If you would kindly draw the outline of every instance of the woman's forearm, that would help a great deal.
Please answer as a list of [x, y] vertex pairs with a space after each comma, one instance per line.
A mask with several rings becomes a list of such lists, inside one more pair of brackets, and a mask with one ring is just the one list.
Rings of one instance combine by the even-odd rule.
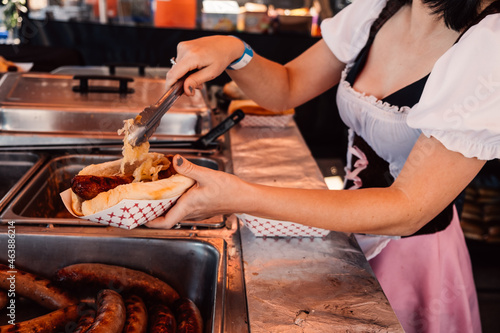
[[230, 64], [241, 57], [245, 50], [245, 43], [234, 36], [210, 36], [179, 43], [177, 49], [176, 64], [168, 71], [166, 79], [166, 86], [170, 87], [183, 76], [187, 73], [191, 72], [184, 82], [185, 93], [189, 96], [194, 95], [194, 89], [215, 78], [225, 71], [230, 75], [244, 92], [253, 100], [262, 106], [271, 110], [285, 110], [300, 105], [330, 88], [339, 82], [341, 72], [345, 65], [338, 60], [328, 48], [325, 42], [321, 40], [286, 65], [282, 65], [264, 58], [255, 53], [252, 59], [245, 67], [236, 70], [228, 69]]
[[234, 80], [247, 96], [258, 104], [271, 110], [280, 111], [296, 107], [315, 97], [338, 83], [340, 79], [340, 74], [345, 65], [336, 58], [323, 41], [319, 41], [294, 60], [285, 65], [271, 61], [256, 54], [247, 66], [239, 70], [227, 70], [228, 75]]
[[390, 235], [408, 235], [417, 231], [420, 227], [413, 208], [405, 194], [395, 188], [382, 188], [362, 189], [353, 191], [343, 190], [323, 190], [289, 189], [266, 186], [246, 183], [243, 187], [246, 199], [233, 209], [256, 216], [278, 220], [291, 221], [310, 226], [343, 232], [349, 232]]
[[[462, 154], [448, 150], [438, 140], [421, 135], [410, 155], [402, 171], [390, 187], [335, 191], [321, 190], [287, 189], [251, 184], [243, 182], [239, 185], [238, 193], [244, 193], [245, 202], [235, 201], [240, 204], [234, 210], [274, 219], [296, 222], [337, 231], [392, 235], [410, 235], [417, 231], [436, 216], [457, 197], [481, 169], [486, 162], [475, 158], [466, 158]], [[426, 156], [421, 155], [425, 149]]]
[[245, 68], [238, 70], [226, 70], [227, 74], [236, 82], [238, 86], [245, 94], [250, 99], [254, 101], [261, 106], [272, 110], [279, 111], [288, 109], [292, 107], [293, 102], [290, 98], [289, 74], [285, 66], [276, 63], [255, 54], [251, 62]]

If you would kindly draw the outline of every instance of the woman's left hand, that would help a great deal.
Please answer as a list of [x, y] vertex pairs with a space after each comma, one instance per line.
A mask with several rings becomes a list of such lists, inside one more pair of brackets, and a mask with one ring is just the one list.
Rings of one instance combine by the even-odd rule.
[[145, 224], [149, 228], [162, 228], [169, 229], [179, 222], [188, 219], [199, 219], [211, 217], [220, 214], [232, 213], [233, 204], [237, 201], [237, 189], [243, 182], [235, 176], [221, 171], [217, 171], [202, 167], [194, 164], [177, 154], [173, 159], [174, 167], [179, 174], [195, 179], [196, 183], [187, 192], [183, 194], [164, 216], [159, 217]]

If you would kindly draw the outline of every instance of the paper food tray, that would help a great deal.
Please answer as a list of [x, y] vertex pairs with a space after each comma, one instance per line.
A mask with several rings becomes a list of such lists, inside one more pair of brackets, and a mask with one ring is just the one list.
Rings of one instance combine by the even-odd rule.
[[297, 223], [267, 219], [245, 214], [238, 214], [237, 216], [256, 237], [326, 237], [331, 232], [328, 230], [306, 226]]
[[244, 119], [239, 123], [243, 127], [281, 127], [283, 128], [288, 126], [293, 117], [292, 113], [287, 115], [270, 116], [246, 115]]
[[291, 109], [281, 112], [273, 112], [262, 107], [252, 100], [232, 100], [228, 107], [228, 113], [230, 114], [239, 109], [245, 113], [245, 117], [241, 120], [240, 125], [243, 127], [285, 127], [289, 126], [290, 122], [293, 118], [295, 113], [295, 109]]
[[71, 207], [71, 190], [69, 189], [60, 194], [64, 204], [70, 213], [76, 217], [110, 226], [117, 227], [130, 230], [134, 228], [150, 221], [160, 216], [168, 210], [176, 201], [181, 196], [179, 195], [171, 198], [158, 200], [123, 200], [114, 206], [92, 215], [84, 216], [77, 216], [73, 211]]

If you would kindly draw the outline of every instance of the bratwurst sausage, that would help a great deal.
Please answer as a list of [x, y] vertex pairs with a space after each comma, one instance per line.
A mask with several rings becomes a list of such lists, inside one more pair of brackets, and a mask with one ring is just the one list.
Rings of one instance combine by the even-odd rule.
[[0, 326], [0, 333], [50, 333], [62, 331], [68, 323], [76, 321], [78, 319], [79, 315], [78, 305], [73, 305], [56, 310], [48, 314], [29, 320], [18, 323], [14, 325], [8, 325]]
[[125, 324], [126, 314], [125, 304], [121, 296], [116, 291], [109, 289], [103, 289], [98, 293], [97, 300], [97, 307], [98, 305], [96, 316], [94, 322], [86, 332], [87, 333], [121, 333]]
[[[73, 333], [85, 333], [92, 325], [95, 319], [96, 315], [96, 311], [93, 307], [89, 306], [85, 306], [80, 312], [81, 316], [76, 325], [76, 327]], [[91, 305], [95, 306], [97, 305], [93, 304]]]
[[174, 302], [173, 308], [175, 315], [177, 323], [177, 333], [203, 333], [203, 321], [199, 310], [193, 301], [188, 298], [184, 297]]
[[126, 317], [125, 326], [122, 333], [144, 333], [147, 331], [148, 319], [148, 315], [147, 311], [146, 306], [141, 298], [135, 295], [133, 295], [125, 299], [126, 313]]
[[[75, 175], [71, 181], [71, 188], [74, 193], [84, 200], [90, 200], [96, 197], [99, 193], [108, 191], [117, 187], [118, 186], [132, 183], [134, 179], [133, 175], [100, 176], [90, 175]], [[173, 166], [172, 161], [173, 155], [167, 155], [166, 158], [171, 162], [167, 169], [161, 170], [158, 174], [158, 179], [165, 179], [177, 174]]]
[[144, 272], [123, 267], [111, 265], [94, 263], [84, 263], [80, 264], [76, 264], [65, 267], [57, 271], [56, 276], [56, 280], [73, 285], [84, 284], [100, 288], [107, 288], [125, 292], [129, 294], [135, 294], [141, 297], [145, 301], [153, 300], [162, 303], [171, 304], [179, 298], [179, 294], [169, 285], [163, 281]]
[[167, 305], [161, 304], [154, 304], [149, 310], [150, 315], [149, 320], [149, 333], [176, 333], [176, 323], [175, 316]]
[[134, 178], [131, 176], [104, 176], [82, 175], [76, 175], [71, 181], [71, 188], [75, 194], [85, 200], [90, 200], [97, 196], [99, 193], [107, 191], [112, 189], [120, 185], [128, 184], [132, 182]]
[[53, 310], [68, 306], [73, 304], [77, 304], [78, 300], [65, 291], [53, 285], [52, 281], [28, 272], [23, 271], [18, 269], [12, 270], [6, 265], [0, 264], [0, 288], [7, 290], [9, 289], [12, 283], [14, 283], [16, 293], [30, 299], [47, 308]]

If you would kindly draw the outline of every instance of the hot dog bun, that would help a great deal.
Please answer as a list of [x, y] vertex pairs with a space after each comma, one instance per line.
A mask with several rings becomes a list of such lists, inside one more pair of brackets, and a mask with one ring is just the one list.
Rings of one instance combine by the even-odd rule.
[[[75, 214], [81, 216], [91, 215], [111, 207], [117, 204], [124, 199], [137, 200], [156, 200], [172, 198], [180, 195], [194, 184], [194, 180], [179, 174], [176, 174], [168, 178], [153, 181], [149, 180], [134, 182], [128, 184], [120, 185], [108, 191], [99, 193], [97, 196], [90, 200], [84, 200], [72, 191], [71, 194], [72, 199], [71, 206]], [[122, 159], [90, 165], [81, 170], [78, 175], [89, 175], [106, 177], [120, 175], [120, 171]], [[141, 160], [125, 166], [125, 174], [131, 175], [145, 160]], [[147, 153], [146, 158], [156, 159], [164, 155], [155, 153]]]

